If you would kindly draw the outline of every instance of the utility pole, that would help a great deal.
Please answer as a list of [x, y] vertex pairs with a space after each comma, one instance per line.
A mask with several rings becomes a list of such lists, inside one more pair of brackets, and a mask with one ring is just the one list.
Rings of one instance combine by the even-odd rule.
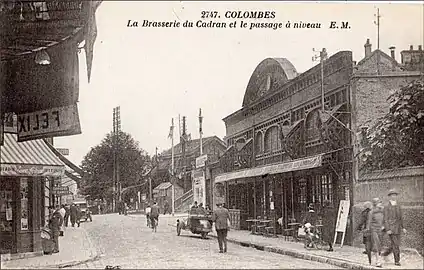
[[[319, 58], [320, 62], [321, 78], [321, 106], [322, 112], [325, 112], [325, 99], [324, 80], [324, 62], [327, 58], [328, 56], [327, 52], [325, 48], [323, 48], [322, 51], [319, 52], [319, 55], [320, 56], [316, 55], [312, 57], [312, 61], [317, 61]], [[313, 50], [315, 52], [316, 52], [314, 48]]]
[[115, 212], [116, 208], [116, 200], [121, 200], [121, 185], [119, 175], [120, 175], [119, 170], [119, 134], [121, 129], [120, 110], [120, 106], [113, 108], [113, 162], [114, 160], [113, 167], [113, 194], [114, 192], [113, 199], [113, 209]]
[[171, 128], [171, 132], [170, 130], [171, 138], [171, 170], [172, 188], [172, 216], [174, 216], [175, 208], [175, 186], [174, 167], [174, 138], [173, 134], [174, 128], [174, 121], [172, 117]]
[[183, 173], [184, 191], [185, 192], [189, 189], [187, 188], [186, 165], [187, 167], [186, 160], [186, 141], [187, 137], [186, 130], [186, 116], [183, 116], [182, 121], [182, 135], [180, 141], [181, 141], [182, 155], [182, 161]]
[[203, 118], [201, 114], [201, 107], [199, 110], [199, 127], [200, 143], [200, 155], [203, 155], [203, 151], [202, 138], [203, 131], [202, 130], [202, 122]]
[[377, 8], [377, 14], [375, 14], [373, 15], [377, 18], [376, 19], [373, 23], [377, 25], [377, 49], [381, 48], [380, 47], [380, 17], [381, 17], [379, 12], [379, 8]]

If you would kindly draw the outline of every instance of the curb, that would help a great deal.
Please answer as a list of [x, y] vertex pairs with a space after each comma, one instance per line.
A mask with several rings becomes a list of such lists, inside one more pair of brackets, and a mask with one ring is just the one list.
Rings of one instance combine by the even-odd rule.
[[[260, 244], [256, 244], [232, 239], [227, 239], [228, 242], [240, 245], [241, 246], [255, 248], [262, 251], [270, 252], [293, 257], [300, 259], [314, 261], [318, 262], [332, 265], [337, 266], [343, 268], [360, 270], [377, 269], [382, 269], [373, 266], [365, 265], [341, 259], [326, 256], [322, 256], [301, 252], [297, 250], [285, 248], [276, 247], [272, 246], [265, 246]], [[209, 235], [217, 239], [217, 236], [213, 234]]]

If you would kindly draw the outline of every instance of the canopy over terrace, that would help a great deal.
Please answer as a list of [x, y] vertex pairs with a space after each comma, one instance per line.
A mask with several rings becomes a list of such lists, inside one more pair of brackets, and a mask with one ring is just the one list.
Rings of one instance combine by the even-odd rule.
[[227, 181], [239, 179], [265, 175], [270, 174], [277, 174], [287, 172], [309, 169], [319, 167], [322, 165], [322, 159], [323, 153], [312, 157], [276, 164], [269, 165], [236, 171], [222, 174], [216, 176], [215, 183], [225, 182]]

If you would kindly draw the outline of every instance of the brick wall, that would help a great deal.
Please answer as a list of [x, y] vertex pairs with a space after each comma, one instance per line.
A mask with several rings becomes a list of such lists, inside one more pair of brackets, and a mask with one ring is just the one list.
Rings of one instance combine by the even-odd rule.
[[[353, 208], [353, 223], [355, 229], [359, 220], [361, 211], [363, 210], [362, 205], [364, 201], [369, 201], [376, 197], [380, 198], [386, 203], [388, 202], [387, 197], [387, 191], [393, 188], [398, 189], [399, 195], [399, 202], [402, 206], [403, 211], [404, 225], [407, 230], [407, 234], [402, 236], [402, 247], [416, 248], [423, 255], [424, 243], [424, 225], [422, 221], [424, 217], [424, 167], [411, 167], [375, 172], [366, 174], [355, 184], [355, 204]], [[355, 232], [354, 239], [354, 245], [361, 245], [362, 237], [361, 233]], [[387, 238], [385, 238], [386, 243], [387, 245]]]

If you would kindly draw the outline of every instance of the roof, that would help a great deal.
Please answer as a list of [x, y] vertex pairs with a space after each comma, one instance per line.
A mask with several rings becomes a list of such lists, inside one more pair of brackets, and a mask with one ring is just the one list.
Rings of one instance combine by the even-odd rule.
[[[186, 154], [189, 154], [195, 151], [199, 148], [200, 148], [200, 139], [193, 139], [195, 140], [190, 140], [186, 142]], [[215, 140], [221, 143], [224, 148], [226, 148], [226, 146], [223, 140], [216, 136], [210, 136], [203, 138], [202, 144], [205, 145], [205, 144], [210, 142], [213, 140]], [[178, 144], [174, 146], [174, 155], [177, 155], [182, 154], [182, 148], [181, 143], [178, 143]], [[166, 156], [171, 155], [171, 149], [168, 149], [161, 153], [162, 156]]]
[[42, 139], [21, 142], [17, 142], [17, 134], [11, 133], [4, 133], [4, 146], [1, 147], [1, 175], [25, 175], [30, 176], [34, 175], [45, 176], [58, 176], [63, 175], [65, 168], [65, 164], [53, 153]]
[[369, 55], [358, 62], [357, 65], [359, 66], [363, 64], [373, 57], [374, 55], [379, 54], [388, 59], [396, 66], [400, 68], [403, 68], [402, 65], [397, 62], [397, 61], [387, 54], [379, 49], [376, 49]]
[[[158, 185], [158, 186], [153, 189], [154, 190], [165, 190], [173, 186], [172, 185], [170, 182], [165, 182]], [[178, 186], [177, 184], [176, 186]]]

